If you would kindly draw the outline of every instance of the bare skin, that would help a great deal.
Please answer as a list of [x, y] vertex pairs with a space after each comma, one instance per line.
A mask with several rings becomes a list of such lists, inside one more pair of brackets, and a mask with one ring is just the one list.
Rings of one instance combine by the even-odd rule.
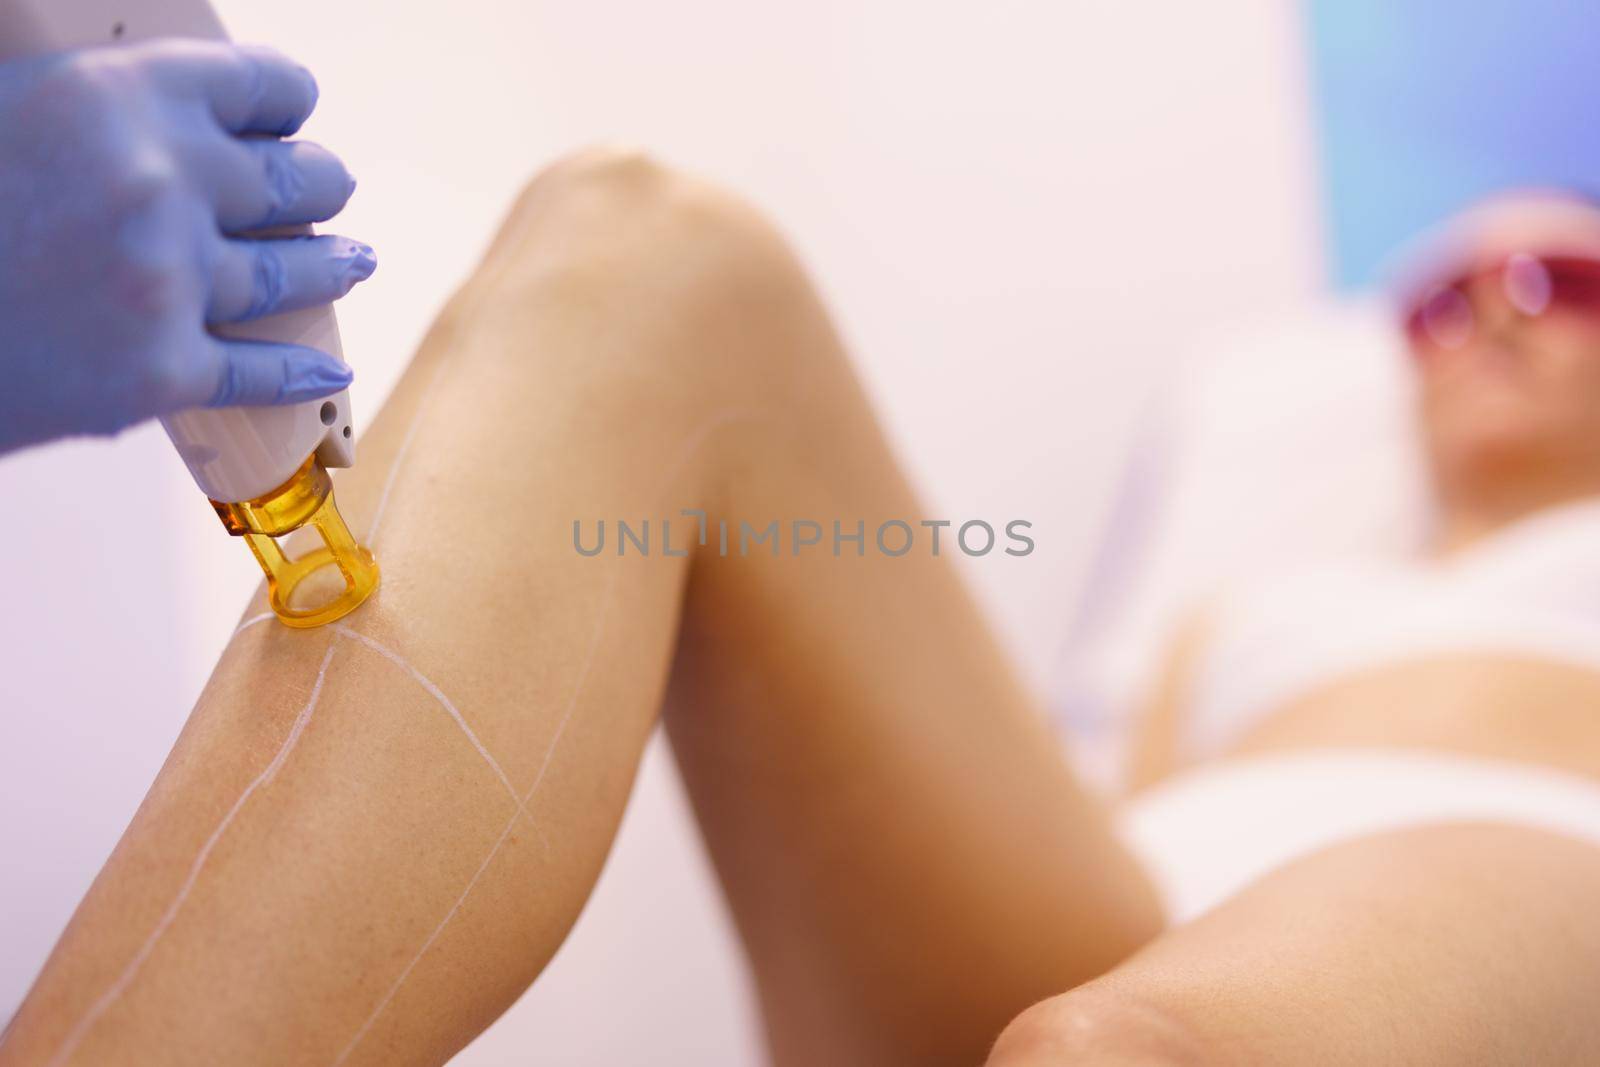
[[[1345, 844], [1280, 870], [1191, 925], [1169, 933], [1113, 974], [1025, 1014], [996, 1048], [996, 1063], [1018, 1067], [1083, 1061], [1109, 1063], [1587, 1064], [1600, 1059], [1600, 1031], [1584, 1003], [1600, 985], [1600, 929], [1585, 901], [1600, 891], [1600, 854], [1590, 845], [1521, 827], [1478, 826], [1424, 828]], [[1511, 522], [1546, 507], [1600, 495], [1600, 323], [1574, 314], [1521, 315], [1486, 278], [1473, 288], [1476, 328], [1469, 344], [1443, 351], [1423, 343], [1417, 355], [1419, 420], [1440, 503], [1435, 556], [1465, 551]], [[1334, 680], [1273, 709], [1222, 758], [1341, 745], [1445, 751], [1546, 766], [1600, 779], [1600, 675], [1585, 668], [1525, 656], [1437, 655], [1387, 664]], [[1137, 731], [1128, 782], [1134, 791], [1156, 783], [1189, 764], [1182, 741], [1190, 687], [1210, 636], [1203, 610], [1178, 632]], [[1510, 214], [1486, 228], [1478, 252], [1485, 261], [1550, 246], [1600, 257], [1600, 215], [1583, 209], [1542, 218]]]
[[1592, 900], [1600, 888], [1600, 851], [1587, 843], [1524, 828], [1480, 825], [1430, 827], [1357, 839], [1282, 868], [1195, 921], [1173, 930], [1110, 975], [1035, 1007], [1015, 1021], [998, 1042], [989, 1067], [1061, 1067], [1081, 1063], [1120, 1067], [1273, 1067], [1284, 1064], [1377, 1067], [1453, 1067], [1518, 1063], [1580, 1067], [1600, 1056], [1600, 1024], [1591, 1008], [1600, 980], [1600, 923], [1594, 922]]
[[[996, 1049], [990, 1067], [1046, 1067], [1089, 1061], [1114, 1067], [1281, 1064], [1439, 1065], [1529, 1063], [1580, 1066], [1600, 1059], [1600, 1030], [1586, 1004], [1600, 985], [1600, 930], [1590, 903], [1600, 891], [1600, 852], [1593, 845], [1524, 827], [1480, 825], [1415, 829], [1341, 844], [1277, 871], [1190, 925], [1176, 928], [1106, 978], [1041, 1004], [1014, 1023]], [[1459, 656], [1400, 663], [1333, 682], [1274, 711], [1222, 758], [1341, 745], [1445, 751], [1549, 766], [1600, 778], [1600, 677], [1577, 667], [1505, 657]], [[1133, 767], [1132, 788], [1154, 784], [1186, 765], [1180, 743], [1187, 675], [1206, 636], [1199, 620], [1179, 643], [1146, 717]]]
[[999, 653], [945, 557], [718, 555], [716, 534], [685, 556], [581, 556], [571, 545], [572, 520], [660, 517], [693, 507], [730, 520], [916, 518], [919, 514], [813, 294], [782, 245], [740, 205], [633, 157], [596, 156], [564, 165], [531, 186], [484, 265], [427, 341], [338, 493], [357, 531], [377, 524], [385, 588], [342, 628], [294, 634], [269, 621], [246, 626], [230, 646], [166, 768], [45, 969], [0, 1053], [0, 1063], [442, 1063], [501, 1012], [539, 972], [568, 930], [604, 859], [648, 731], [663, 717], [753, 966], [776, 1064], [976, 1064], [1004, 1030], [990, 1064], [1363, 1063], [1596, 1062], [1600, 1036], [1570, 1018], [1600, 959], [1589, 906], [1600, 886], [1593, 848], [1520, 828], [1444, 827], [1345, 845], [1278, 872], [1200, 922], [1160, 937], [1154, 898]]
[[[1514, 307], [1498, 276], [1484, 275], [1471, 282], [1472, 329], [1467, 342], [1446, 348], [1425, 336], [1411, 340], [1417, 383], [1417, 422], [1440, 513], [1430, 555], [1440, 558], [1468, 550], [1509, 524], [1548, 507], [1600, 497], [1600, 319], [1556, 306], [1533, 317]], [[1600, 678], [1592, 670], [1523, 656], [1434, 655], [1384, 665], [1334, 680], [1277, 708], [1230, 749], [1237, 754], [1337, 744], [1431, 748], [1528, 762], [1600, 777]], [[1176, 635], [1137, 732], [1129, 781], [1135, 790], [1153, 783], [1183, 766], [1182, 726], [1189, 686], [1209, 640], [1207, 612], [1199, 611]], [[1600, 259], [1600, 213], [1585, 205], [1554, 200], [1540, 206], [1491, 209], [1479, 222], [1468, 262], [1493, 265], [1514, 254], [1545, 251]]]
[[[1228, 746], [1225, 756], [1237, 756], [1329, 746], [1416, 748], [1537, 764], [1600, 779], [1600, 674], [1578, 666], [1523, 657], [1471, 654], [1429, 656], [1376, 667], [1326, 683], [1280, 706]], [[1191, 673], [1206, 638], [1203, 628], [1177, 641], [1160, 685], [1144, 711], [1130, 766], [1128, 786], [1133, 792], [1154, 784], [1194, 762], [1183, 750], [1183, 724]]]
[[[431, 334], [337, 491], [354, 530], [371, 529], [385, 575], [381, 593], [338, 627], [296, 633], [267, 620], [246, 626], [227, 649], [166, 767], [39, 978], [0, 1053], [0, 1063], [441, 1064], [520, 995], [558, 948], [597, 876], [672, 679], [667, 726], [755, 974], [777, 1064], [975, 1064], [1008, 1019], [1031, 1003], [1108, 970], [1159, 930], [1155, 898], [1096, 801], [1077, 784], [1031, 696], [1017, 682], [945, 555], [808, 552], [723, 557], [693, 542], [684, 507], [761, 526], [772, 520], [914, 521], [923, 514], [888, 451], [824, 314], [789, 254], [759, 219], [728, 198], [635, 157], [600, 154], [559, 166], [527, 190], [486, 261]], [[674, 517], [674, 557], [655, 539], [651, 556], [577, 553], [571, 524]]]

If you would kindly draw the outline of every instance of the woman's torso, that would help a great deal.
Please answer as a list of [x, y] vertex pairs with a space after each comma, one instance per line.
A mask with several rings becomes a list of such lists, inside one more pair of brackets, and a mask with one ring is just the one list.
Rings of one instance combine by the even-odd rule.
[[1222, 601], [1203, 634], [1176, 745], [1185, 763], [1231, 755], [1340, 745], [1438, 749], [1553, 766], [1600, 778], [1600, 503], [1586, 501], [1531, 516], [1448, 560], [1398, 564], [1349, 564], [1267, 580]]

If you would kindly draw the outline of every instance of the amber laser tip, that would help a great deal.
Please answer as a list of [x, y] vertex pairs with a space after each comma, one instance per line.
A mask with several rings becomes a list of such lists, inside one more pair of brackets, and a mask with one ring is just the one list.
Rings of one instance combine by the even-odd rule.
[[[267, 577], [270, 606], [281, 622], [294, 628], [312, 628], [339, 620], [364, 602], [379, 585], [379, 568], [370, 550], [355, 541], [335, 505], [330, 474], [310, 456], [298, 471], [281, 487], [253, 500], [237, 503], [210, 501], [230, 534], [244, 537]], [[321, 537], [322, 545], [294, 559], [288, 557], [276, 539], [309, 526]], [[307, 582], [313, 575], [329, 575], [331, 567], [343, 578], [342, 588], [323, 595], [321, 581]]]

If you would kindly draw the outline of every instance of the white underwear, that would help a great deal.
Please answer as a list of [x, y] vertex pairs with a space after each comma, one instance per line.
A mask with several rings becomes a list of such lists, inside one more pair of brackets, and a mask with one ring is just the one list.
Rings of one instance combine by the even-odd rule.
[[1120, 812], [1122, 834], [1155, 880], [1171, 922], [1182, 922], [1201, 914], [1274, 869], [1333, 844], [1381, 832], [1437, 823], [1478, 821], [1524, 825], [1566, 834], [1600, 845], [1600, 781], [1542, 767], [1441, 753], [1382, 749], [1332, 748], [1223, 761], [1183, 772], [1132, 799]]

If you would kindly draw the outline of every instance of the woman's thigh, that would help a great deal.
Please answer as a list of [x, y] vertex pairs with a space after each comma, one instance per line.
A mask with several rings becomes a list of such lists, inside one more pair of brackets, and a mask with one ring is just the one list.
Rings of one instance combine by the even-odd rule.
[[[777, 1056], [785, 1063], [971, 1062], [1022, 1005], [1107, 969], [1154, 931], [1152, 895], [1096, 805], [1079, 787], [944, 555], [834, 554], [831, 546], [722, 555], [716, 527], [701, 545], [684, 510], [732, 521], [846, 523], [921, 517], [817, 299], [780, 240], [738, 203], [632, 156], [595, 156], [560, 166], [528, 189], [481, 269], [441, 318], [337, 487], [352, 528], [372, 539], [385, 576], [376, 597], [337, 626], [297, 632], [260, 620], [234, 637], [158, 781], [64, 936], [0, 1053], [9, 1062], [441, 1063], [516, 998], [556, 950], [597, 876], [672, 674], [672, 737], [756, 972]], [[653, 524], [651, 550], [619, 553], [617, 522]], [[602, 520], [611, 532], [605, 552], [590, 557], [574, 544], [574, 522], [590, 547]], [[677, 519], [670, 553], [661, 522]]]
[[1486, 824], [1433, 825], [1344, 843], [1280, 869], [1193, 922], [1172, 930], [1111, 973], [1065, 996], [1042, 1003], [1012, 1023], [993, 1052], [991, 1067], [1038, 1067], [1079, 1061], [1114, 1065], [1209, 1064], [1579, 1065], [1600, 1062], [1600, 1014], [1593, 1009], [1600, 986], [1600, 847], [1591, 842], [1518, 826]]

